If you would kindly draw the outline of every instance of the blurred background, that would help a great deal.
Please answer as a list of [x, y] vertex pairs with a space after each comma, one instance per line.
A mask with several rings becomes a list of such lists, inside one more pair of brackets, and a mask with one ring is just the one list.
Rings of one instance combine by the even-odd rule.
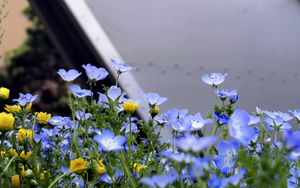
[[[1, 85], [11, 88], [12, 96], [17, 97], [18, 92], [28, 92], [40, 95], [36, 108], [47, 112], [67, 114], [64, 84], [57, 76], [56, 71], [60, 68], [80, 68], [82, 64], [91, 63], [97, 66], [108, 66], [109, 58], [120, 58], [136, 69], [131, 73], [135, 80], [130, 82], [128, 86], [132, 84], [137, 85], [132, 93], [137, 93], [139, 89], [148, 92], [157, 92], [161, 95], [169, 98], [168, 102], [162, 107], [163, 111], [172, 107], [189, 108], [191, 112], [201, 112], [205, 114], [210, 110], [217, 99], [209, 87], [200, 80], [201, 75], [212, 72], [230, 73], [222, 88], [233, 88], [238, 90], [240, 100], [237, 105], [252, 112], [258, 104], [261, 108], [272, 110], [283, 110], [299, 108], [300, 97], [299, 93], [300, 89], [299, 81], [300, 77], [300, 2], [296, 0], [232, 0], [228, 1], [208, 0], [192, 0], [188, 1], [172, 0], [159, 1], [159, 0], [148, 1], [126, 0], [128, 1], [106, 0], [47, 0], [43, 1], [9, 0], [4, 9], [9, 12], [2, 23], [5, 31], [1, 47]], [[109, 85], [114, 77], [110, 77], [103, 83]], [[100, 35], [99, 28], [103, 31], [105, 35]], [[77, 82], [85, 83], [84, 79]]]

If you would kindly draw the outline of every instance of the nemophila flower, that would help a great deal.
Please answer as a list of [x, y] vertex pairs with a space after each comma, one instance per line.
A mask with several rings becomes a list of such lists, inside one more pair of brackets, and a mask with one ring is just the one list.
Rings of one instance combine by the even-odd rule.
[[19, 98], [17, 99], [13, 99], [13, 101], [18, 102], [19, 105], [23, 107], [27, 105], [31, 105], [29, 104], [31, 103], [35, 100], [36, 100], [38, 96], [36, 95], [34, 95], [34, 96], [28, 93], [26, 94], [19, 93]]
[[225, 78], [228, 74], [214, 73], [210, 73], [212, 74], [206, 74], [201, 77], [202, 81], [210, 85], [216, 86], [224, 82]]
[[239, 144], [235, 141], [230, 142], [228, 141], [222, 140], [217, 146], [218, 155], [215, 156], [213, 161], [216, 166], [223, 174], [227, 174], [229, 172], [233, 170], [235, 163], [236, 159], [238, 155]]
[[98, 91], [99, 97], [97, 103], [98, 105], [103, 107], [104, 108], [108, 108], [109, 106], [108, 105], [109, 101], [106, 95], [99, 92]]
[[157, 187], [162, 188], [166, 187], [167, 185], [171, 184], [178, 178], [178, 174], [176, 170], [175, 169], [171, 169], [167, 174], [157, 175], [155, 175], [151, 177], [145, 177], [141, 178], [140, 182], [147, 185], [147, 186], [155, 188]]
[[215, 174], [211, 176], [211, 177], [208, 182], [209, 187], [214, 188], [224, 188], [228, 186], [229, 185], [237, 186], [239, 187], [241, 186], [238, 186], [239, 183], [244, 176], [244, 175], [246, 172], [246, 168], [242, 168], [239, 172], [234, 175], [224, 178], [223, 179], [215, 175]]
[[59, 71], [57, 72], [61, 77], [64, 81], [70, 82], [74, 80], [79, 76], [81, 75], [81, 73], [74, 69], [72, 69], [68, 71], [67, 71], [64, 69], [59, 69]]
[[227, 124], [229, 120], [228, 116], [227, 115], [222, 113], [214, 112], [214, 116], [219, 123], [220, 124]]
[[294, 117], [290, 115], [290, 114], [278, 111], [275, 111], [271, 112], [266, 110], [262, 112], [264, 113], [270, 117], [270, 118], [275, 119], [278, 117], [279, 117], [284, 121], [286, 122], [291, 120], [291, 119]]
[[189, 120], [192, 124], [191, 127], [192, 125], [191, 129], [194, 130], [199, 130], [205, 126], [206, 124], [210, 124], [213, 123], [212, 119], [203, 119], [203, 118], [200, 113], [196, 113], [193, 117], [193, 115], [190, 115], [188, 116]]
[[286, 148], [292, 151], [300, 152], [300, 130], [292, 132], [294, 131], [291, 130], [286, 130], [284, 134], [284, 139], [286, 144]]
[[94, 140], [98, 142], [99, 143], [99, 147], [101, 150], [108, 151], [116, 151], [124, 149], [124, 145], [126, 141], [126, 139], [125, 137], [120, 135], [116, 136], [115, 136], [114, 132], [108, 129], [106, 129], [102, 131], [102, 134], [94, 136]]
[[216, 142], [218, 138], [214, 136], [209, 136], [201, 137], [199, 138], [191, 134], [192, 135], [188, 135], [175, 139], [174, 138], [174, 143], [176, 146], [184, 151], [189, 151], [198, 152], [206, 148]]
[[24, 141], [25, 140], [32, 141], [34, 133], [33, 132], [31, 129], [26, 129], [23, 128], [19, 129], [17, 136], [17, 138], [19, 142], [19, 143], [23, 143]]
[[20, 188], [21, 187], [20, 182], [20, 176], [17, 174], [16, 174], [12, 176], [11, 179], [11, 184], [13, 188]]
[[250, 119], [248, 125], [253, 125], [259, 123], [261, 120], [259, 116], [255, 116], [248, 114], [248, 115]]
[[74, 172], [78, 174], [85, 172], [85, 171], [87, 168], [87, 161], [80, 157], [81, 158], [77, 158], [70, 161], [70, 172]]
[[89, 79], [92, 80], [97, 81], [105, 79], [108, 75], [109, 73], [105, 70], [107, 69], [102, 68], [98, 68], [94, 66], [90, 65], [92, 64], [88, 64], [86, 65], [82, 65], [83, 69], [84, 68]]
[[92, 96], [92, 94], [91, 90], [83, 89], [79, 88], [81, 87], [77, 85], [70, 85], [72, 86], [68, 86], [68, 87], [72, 92], [74, 95], [80, 98], [88, 96]]
[[188, 117], [184, 117], [177, 119], [173, 119], [169, 120], [169, 122], [171, 126], [175, 131], [182, 132], [187, 131], [191, 131], [192, 126], [192, 122], [189, 121]]
[[190, 173], [192, 178], [201, 177], [205, 175], [205, 171], [209, 171], [210, 167], [211, 160], [209, 156], [205, 156], [202, 158], [197, 158], [190, 167], [189, 169], [189, 173]]
[[11, 113], [15, 113], [20, 111], [21, 110], [21, 106], [19, 105], [5, 105], [5, 108], [4, 108], [7, 112]]
[[140, 164], [138, 163], [134, 163], [133, 165], [133, 169], [137, 171], [139, 173], [142, 171], [146, 170], [148, 168], [147, 165]]
[[113, 66], [117, 71], [118, 75], [119, 74], [133, 70], [132, 69], [132, 67], [125, 63], [119, 62], [116, 61], [112, 59], [111, 62]]
[[300, 109], [296, 109], [298, 110], [289, 110], [290, 113], [296, 118], [299, 123], [300, 119]]
[[242, 145], [247, 146], [250, 141], [251, 140], [255, 138], [256, 134], [256, 133], [255, 129], [249, 126], [250, 119], [247, 112], [243, 110], [239, 109], [236, 109], [233, 114], [232, 114], [228, 123], [229, 129], [229, 135], [238, 140], [238, 141], [242, 143]]
[[116, 169], [112, 177], [106, 173], [101, 174], [99, 178], [99, 180], [106, 183], [111, 184], [114, 182], [116, 182], [120, 180], [124, 175], [125, 174], [118, 169]]
[[229, 88], [231, 89], [215, 89], [215, 92], [218, 97], [222, 100], [226, 100], [226, 98], [229, 98], [233, 97], [232, 101], [235, 102], [236, 102], [237, 98], [237, 90], [233, 89]]
[[92, 117], [92, 114], [90, 113], [85, 112], [80, 110], [76, 110], [78, 111], [75, 111], [75, 117], [79, 120], [86, 120]]
[[180, 163], [184, 163], [188, 164], [193, 163], [196, 159], [196, 157], [188, 153], [182, 153], [177, 151], [179, 150], [175, 149], [173, 152], [173, 149], [169, 149], [162, 151], [160, 154], [160, 155], [165, 157], [169, 159]]
[[[131, 131], [133, 134], [134, 133], [138, 132], [138, 128], [136, 124], [137, 123], [131, 122], [131, 125], [130, 124], [129, 122], [127, 122], [122, 126], [120, 131], [121, 131], [125, 130], [125, 134], [127, 134]], [[131, 128], [131, 129], [130, 131], [130, 126]]]
[[68, 129], [72, 128], [72, 127], [74, 123], [70, 118], [70, 117], [54, 116], [49, 119], [49, 123], [57, 127], [54, 128], [63, 128]]
[[280, 116], [275, 116], [274, 118], [270, 118], [268, 117], [263, 120], [268, 124], [270, 130], [274, 130], [274, 129], [282, 131], [285, 130], [291, 129], [292, 127], [289, 123], [285, 122], [284, 121]]
[[24, 150], [23, 150], [20, 155], [21, 159], [26, 160], [28, 160], [31, 156], [32, 155], [32, 151], [25, 152]]
[[156, 93], [143, 93], [142, 91], [142, 95], [143, 95], [145, 101], [151, 106], [160, 105], [168, 100], [166, 99], [168, 98], [162, 97], [158, 94]]
[[107, 91], [107, 97], [111, 99], [113, 101], [115, 101], [121, 97], [122, 93], [121, 89], [119, 87], [115, 86], [111, 86]]
[[4, 99], [8, 99], [9, 98], [10, 90], [9, 89], [4, 87], [0, 87], [0, 98], [6, 100]]
[[41, 124], [47, 124], [50, 118], [51, 118], [51, 114], [49, 114], [45, 112], [36, 112], [35, 114], [37, 118], [38, 123]]
[[128, 100], [129, 101], [124, 101], [123, 104], [124, 110], [130, 113], [134, 113], [138, 107], [138, 102], [136, 102]]
[[0, 131], [2, 132], [6, 132], [12, 129], [15, 121], [15, 119], [13, 115], [14, 114], [2, 112], [0, 114]]

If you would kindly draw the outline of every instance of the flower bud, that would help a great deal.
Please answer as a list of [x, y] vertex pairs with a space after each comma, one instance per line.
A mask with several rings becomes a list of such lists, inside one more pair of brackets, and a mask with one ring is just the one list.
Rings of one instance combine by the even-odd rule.
[[15, 119], [14, 118], [13, 114], [9, 113], [1, 112], [0, 115], [0, 131], [2, 132], [6, 132], [12, 129], [14, 124]]
[[31, 169], [27, 169], [25, 172], [24, 176], [26, 177], [24, 178], [30, 179], [34, 176], [33, 171]]
[[0, 98], [3, 99], [8, 99], [9, 97], [10, 90], [4, 87], [1, 87], [0, 90]]
[[33, 137], [33, 131], [30, 129], [26, 129], [20, 128], [22, 129], [19, 129], [17, 137], [19, 142], [22, 143], [25, 141], [23, 140], [29, 139], [27, 140], [32, 141]]
[[158, 114], [160, 109], [159, 105], [151, 105], [150, 108], [150, 113], [152, 117], [154, 117]]
[[13, 188], [20, 188], [20, 176], [16, 174], [12, 176], [11, 179], [11, 183]]

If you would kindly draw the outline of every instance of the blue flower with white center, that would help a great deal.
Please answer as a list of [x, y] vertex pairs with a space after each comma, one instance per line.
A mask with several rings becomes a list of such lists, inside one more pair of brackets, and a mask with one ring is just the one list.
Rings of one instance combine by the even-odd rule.
[[206, 74], [201, 77], [202, 81], [210, 85], [216, 86], [224, 82], [225, 78], [228, 74], [214, 73], [210, 73], [212, 74]]
[[296, 109], [298, 110], [289, 110], [289, 112], [298, 120], [296, 121], [300, 121], [300, 109]]
[[115, 86], [111, 86], [107, 91], [107, 97], [111, 99], [113, 101], [115, 101], [121, 97], [122, 93], [121, 89], [119, 87]]
[[270, 118], [275, 119], [279, 116], [282, 120], [286, 122], [291, 120], [292, 118], [293, 120], [293, 116], [290, 115], [290, 114], [278, 111], [272, 111], [274, 112], [267, 111], [263, 111], [264, 113], [270, 117]]
[[173, 152], [173, 149], [169, 148], [170, 149], [165, 150], [160, 153], [160, 155], [177, 162], [182, 162], [187, 164], [192, 163], [196, 160], [196, 157], [190, 154], [180, 153], [176, 148]]
[[210, 169], [210, 164], [211, 160], [209, 156], [206, 156], [202, 158], [197, 158], [194, 162], [189, 169], [189, 173], [191, 174], [192, 178], [201, 177], [205, 175], [205, 171], [209, 171]]
[[158, 188], [163, 188], [170, 184], [171, 184], [178, 178], [178, 174], [176, 170], [175, 169], [171, 169], [168, 173], [159, 175], [155, 175], [151, 177], [145, 177], [141, 178], [140, 182], [147, 185], [147, 186], [155, 188], [160, 187]]
[[231, 176], [224, 178], [223, 179], [215, 175], [214, 175], [209, 179], [208, 183], [209, 187], [214, 188], [224, 188], [231, 184], [232, 185], [238, 187], [242, 187], [239, 184], [242, 179], [244, 176], [246, 172], [246, 168], [242, 168], [239, 172]]
[[115, 151], [122, 150], [124, 149], [124, 145], [126, 141], [126, 139], [125, 137], [120, 135], [116, 136], [115, 136], [114, 132], [108, 129], [106, 129], [102, 131], [102, 134], [94, 136], [94, 138], [93, 139], [99, 143], [99, 149], [106, 151]]
[[97, 81], [105, 79], [108, 75], [109, 73], [105, 70], [107, 69], [102, 68], [98, 68], [94, 66], [90, 65], [92, 64], [88, 64], [86, 65], [82, 65], [83, 69], [84, 68], [89, 79], [92, 80]]
[[237, 96], [237, 90], [233, 89], [229, 88], [231, 89], [220, 89], [222, 90], [218, 89], [215, 89], [215, 92], [218, 97], [223, 100], [226, 100], [226, 98], [234, 96]]
[[74, 69], [70, 69], [72, 70], [67, 71], [64, 69], [59, 69], [59, 71], [57, 72], [61, 77], [64, 81], [70, 82], [74, 80], [79, 76], [82, 74], [80, 73], [76, 70]]
[[227, 124], [229, 120], [228, 116], [225, 114], [216, 112], [215, 111], [214, 116], [219, 123], [220, 124]]
[[218, 140], [218, 138], [214, 136], [209, 136], [201, 137], [199, 138], [193, 135], [186, 135], [186, 136], [175, 139], [174, 138], [174, 143], [176, 146], [184, 151], [189, 151], [198, 152], [206, 148], [214, 143]]
[[92, 117], [92, 114], [91, 113], [87, 113], [83, 111], [79, 110], [78, 110], [76, 111], [75, 112], [75, 117], [79, 120], [86, 120]]
[[160, 105], [168, 100], [166, 99], [168, 98], [162, 97], [158, 94], [156, 93], [142, 93], [143, 96], [145, 101], [150, 105], [152, 106], [156, 105]]
[[293, 151], [300, 152], [300, 130], [296, 131], [286, 130], [288, 131], [285, 131], [284, 137], [286, 145], [286, 148]]
[[83, 89], [80, 88], [80, 86], [73, 84], [75, 85], [68, 86], [68, 87], [76, 97], [82, 98], [88, 96], [92, 96], [92, 94], [91, 90]]
[[239, 144], [235, 141], [230, 142], [228, 141], [222, 140], [217, 146], [218, 154], [214, 159], [214, 163], [219, 170], [224, 174], [226, 174], [234, 169], [235, 162], [238, 155]]
[[183, 118], [175, 119], [171, 119], [169, 122], [171, 127], [176, 131], [181, 132], [186, 131], [190, 131], [191, 129], [192, 124], [189, 120], [188, 117], [181, 117]]
[[29, 93], [25, 94], [19, 93], [19, 98], [17, 99], [13, 99], [14, 102], [18, 102], [19, 105], [23, 107], [31, 103], [35, 100], [36, 100], [38, 96], [36, 95], [34, 95], [34, 96]]
[[193, 117], [193, 115], [188, 116], [189, 121], [192, 123], [191, 128], [193, 130], [200, 130], [202, 128], [207, 124], [209, 124], [213, 123], [212, 119], [203, 119], [203, 118], [200, 113], [196, 113]]
[[119, 74], [133, 70], [132, 69], [132, 67], [125, 63], [119, 62], [116, 61], [112, 59], [111, 62], [114, 68], [117, 70], [118, 74]]
[[274, 119], [268, 117], [263, 120], [268, 124], [269, 129], [272, 130], [276, 129], [281, 131], [286, 130], [288, 130], [292, 128], [292, 127], [289, 123], [285, 122], [284, 121], [280, 116], [276, 115], [274, 118]]
[[250, 121], [250, 119], [247, 112], [243, 110], [239, 109], [236, 109], [234, 113], [232, 114], [228, 123], [229, 129], [229, 135], [234, 138], [241, 142], [243, 146], [247, 146], [250, 141], [256, 137], [256, 132], [254, 128], [252, 128], [248, 125]]

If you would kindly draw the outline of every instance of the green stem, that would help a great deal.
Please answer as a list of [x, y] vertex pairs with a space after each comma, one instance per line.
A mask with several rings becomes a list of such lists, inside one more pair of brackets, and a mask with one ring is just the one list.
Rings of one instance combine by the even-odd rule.
[[53, 187], [58, 181], [64, 177], [69, 175], [73, 173], [76, 173], [78, 171], [87, 170], [85, 167], [84, 169], [80, 169], [70, 172], [70, 171], [63, 174], [56, 178], [48, 187], [49, 188]]
[[5, 172], [6, 172], [13, 161], [16, 157], [16, 156], [12, 158], [11, 158], [9, 162], [6, 166], [2, 173], [1, 174], [1, 178]]
[[135, 182], [133, 181], [131, 173], [128, 167], [128, 166], [125, 161], [125, 157], [122, 151], [120, 151], [120, 156], [122, 163], [122, 165], [124, 169], [127, 176], [128, 176], [131, 187], [136, 187]]

